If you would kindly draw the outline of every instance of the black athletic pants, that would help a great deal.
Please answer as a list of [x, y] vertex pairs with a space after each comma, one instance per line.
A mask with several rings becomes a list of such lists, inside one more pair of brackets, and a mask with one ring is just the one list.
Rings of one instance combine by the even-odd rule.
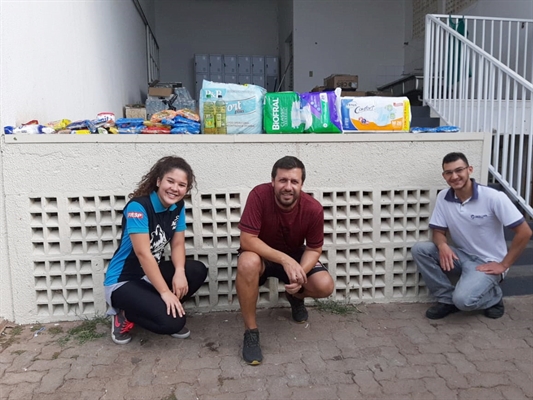
[[[171, 334], [179, 332], [185, 325], [186, 321], [186, 317], [167, 315], [166, 305], [160, 296], [159, 292], [149, 283], [144, 280], [137, 280], [135, 281], [130, 281], [113, 291], [111, 298], [114, 307], [125, 311], [126, 318], [130, 321], [150, 331], [160, 334]], [[180, 300], [182, 303], [190, 298], [201, 286], [205, 280], [207, 275], [207, 269], [202, 262], [195, 260], [186, 260], [185, 267], [185, 273], [188, 284], [188, 293]], [[172, 279], [175, 272], [175, 269], [171, 261], [163, 261], [159, 264], [162, 275], [170, 289], [172, 290]]]

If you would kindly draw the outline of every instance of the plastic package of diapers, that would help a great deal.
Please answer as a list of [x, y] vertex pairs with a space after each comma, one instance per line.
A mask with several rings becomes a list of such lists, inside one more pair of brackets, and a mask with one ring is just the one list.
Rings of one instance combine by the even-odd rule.
[[301, 103], [301, 115], [305, 122], [305, 127], [304, 132], [309, 133], [341, 133], [342, 131], [340, 118], [338, 108], [337, 100], [340, 96], [341, 89], [339, 88], [334, 91], [314, 92], [303, 93], [300, 95]]
[[342, 97], [340, 101], [341, 114], [342, 118], [342, 128], [344, 132], [369, 131], [398, 131], [409, 132], [410, 128], [411, 116], [410, 104], [407, 97]]
[[265, 133], [303, 133], [305, 125], [301, 117], [300, 102], [300, 97], [298, 93], [294, 92], [277, 92], [266, 94], [264, 99], [263, 118], [263, 125]]
[[218, 95], [222, 95], [222, 99], [226, 102], [226, 118], [227, 134], [255, 134], [262, 133], [263, 105], [264, 97], [266, 93], [266, 89], [255, 85], [243, 85], [228, 83], [222, 83], [203, 80], [202, 88], [200, 92], [199, 107], [201, 120], [203, 120], [203, 103], [205, 102], [207, 94], [210, 94], [212, 98], [218, 98]]

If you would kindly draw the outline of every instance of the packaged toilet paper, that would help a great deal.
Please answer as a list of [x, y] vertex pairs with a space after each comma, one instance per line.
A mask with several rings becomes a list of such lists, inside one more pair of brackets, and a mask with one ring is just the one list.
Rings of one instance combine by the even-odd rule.
[[342, 97], [340, 103], [342, 128], [345, 133], [360, 131], [398, 131], [409, 132], [410, 128], [411, 116], [410, 104], [407, 97], [377, 97]]
[[243, 85], [228, 83], [222, 83], [203, 80], [202, 88], [200, 92], [199, 105], [200, 117], [203, 121], [203, 106], [208, 94], [213, 98], [218, 98], [218, 95], [222, 95], [222, 97], [226, 103], [226, 120], [227, 134], [258, 134], [262, 133], [263, 106], [263, 100], [267, 90], [259, 86], [249, 84]]

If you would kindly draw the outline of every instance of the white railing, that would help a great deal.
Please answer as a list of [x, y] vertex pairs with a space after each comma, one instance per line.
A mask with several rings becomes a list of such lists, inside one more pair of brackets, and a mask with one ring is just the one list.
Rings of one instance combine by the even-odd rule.
[[[533, 85], [530, 80], [533, 66], [531, 44], [533, 20], [507, 20], [507, 24], [495, 19], [464, 18], [464, 30], [457, 25], [463, 17], [438, 15], [426, 15], [426, 24], [424, 80], [424, 102], [448, 124], [457, 126], [465, 132], [477, 131], [493, 133], [491, 164], [488, 171], [504, 187], [506, 192], [533, 218], [533, 195], [532, 191], [533, 169]], [[511, 38], [508, 33], [514, 31], [514, 23], [524, 31], [524, 35], [517, 34]], [[499, 26], [498, 32], [487, 32], [487, 27]], [[505, 64], [513, 58], [512, 68]], [[486, 43], [494, 40], [496, 44]]]

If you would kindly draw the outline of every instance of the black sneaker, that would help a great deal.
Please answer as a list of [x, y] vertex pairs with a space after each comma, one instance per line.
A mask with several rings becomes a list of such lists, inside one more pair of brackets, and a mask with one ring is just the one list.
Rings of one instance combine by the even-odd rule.
[[257, 328], [251, 329], [245, 331], [244, 335], [243, 350], [243, 357], [244, 361], [250, 365], [259, 365], [262, 361], [262, 354], [260, 346], [259, 333], [258, 329]]
[[437, 304], [429, 308], [426, 312], [426, 317], [430, 319], [439, 319], [443, 318], [452, 313], [454, 313], [460, 311], [456, 306], [452, 304], [438, 303]]
[[501, 318], [504, 314], [505, 310], [503, 300], [502, 298], [498, 303], [484, 310], [484, 315], [489, 318], [494, 319]]
[[130, 342], [132, 338], [129, 332], [134, 326], [134, 323], [127, 320], [125, 316], [124, 311], [120, 311], [119, 313], [113, 316], [111, 322], [112, 326], [111, 333], [112, 340], [117, 344], [126, 344]]
[[285, 291], [286, 297], [290, 304], [292, 309], [292, 317], [295, 322], [300, 323], [305, 323], [308, 319], [308, 312], [305, 306], [303, 299], [300, 299], [286, 292]]

